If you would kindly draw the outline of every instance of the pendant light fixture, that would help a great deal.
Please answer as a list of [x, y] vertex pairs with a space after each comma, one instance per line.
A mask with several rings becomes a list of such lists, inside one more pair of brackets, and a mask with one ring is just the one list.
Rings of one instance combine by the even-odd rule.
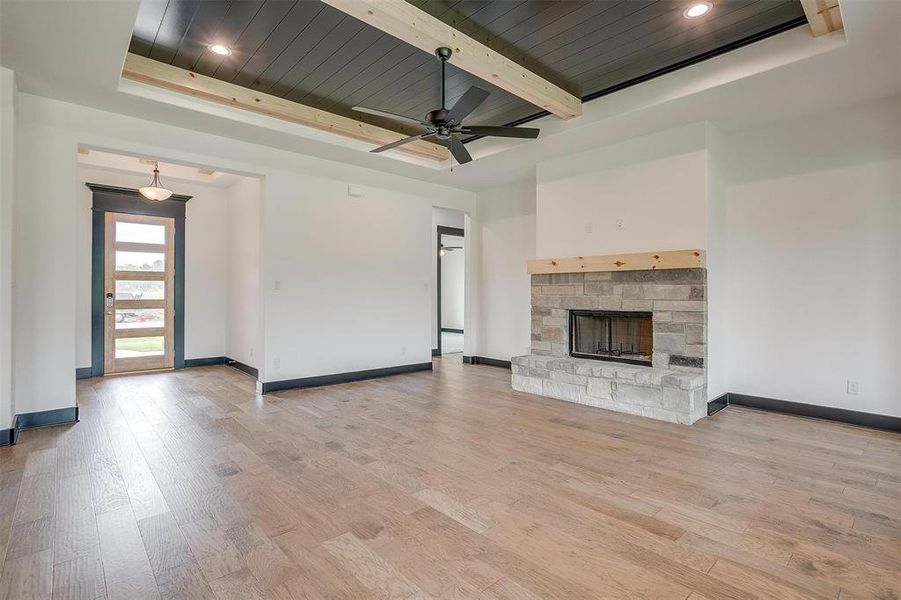
[[151, 183], [147, 186], [139, 188], [139, 192], [145, 197], [152, 200], [161, 201], [168, 199], [173, 193], [172, 191], [162, 186], [159, 176], [158, 162], [154, 162], [153, 178]]

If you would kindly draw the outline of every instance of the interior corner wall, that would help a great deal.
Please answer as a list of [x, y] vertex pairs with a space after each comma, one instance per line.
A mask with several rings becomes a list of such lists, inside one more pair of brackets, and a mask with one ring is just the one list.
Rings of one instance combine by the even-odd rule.
[[13, 393], [13, 260], [14, 212], [13, 207], [16, 192], [15, 183], [16, 142], [17, 138], [17, 95], [15, 75], [11, 70], [0, 67], [0, 430], [10, 429], [15, 412]]
[[437, 265], [438, 258], [437, 253], [437, 226], [443, 226], [465, 229], [465, 217], [462, 211], [438, 207], [432, 207], [431, 233], [432, 243], [430, 251], [432, 266], [432, 275], [430, 279], [431, 313], [432, 332], [431, 337], [431, 349], [437, 348], [438, 342], [437, 311], [438, 296]]
[[266, 362], [260, 379], [265, 382], [431, 362], [430, 330], [434, 328], [429, 307], [433, 260], [436, 251], [431, 236], [432, 202], [426, 194], [419, 195], [422, 186], [411, 181], [408, 193], [354, 185], [354, 196], [348, 194], [348, 182], [279, 172], [267, 174], [264, 213], [265, 299], [265, 324]]
[[[227, 251], [228, 247], [226, 221], [229, 189], [200, 183], [170, 180], [166, 183], [178, 193], [191, 196], [185, 208], [185, 322], [184, 354], [186, 359], [224, 356], [226, 351], [226, 309], [228, 292], [227, 281]], [[76, 226], [77, 232], [76, 350], [76, 367], [91, 367], [91, 345], [92, 211], [93, 195], [86, 182], [134, 188], [147, 184], [147, 176], [77, 165], [77, 194]]]
[[528, 261], [535, 258], [536, 192], [534, 179], [523, 181], [478, 192], [478, 233], [481, 245], [480, 278], [480, 336], [477, 354], [484, 357], [505, 360], [529, 353], [531, 341], [531, 292], [530, 277], [526, 269]]
[[16, 195], [14, 207], [16, 223], [13, 239], [15, 283], [13, 294], [14, 318], [14, 401], [17, 414], [75, 406], [77, 273], [76, 212], [77, 167], [76, 163], [77, 141], [39, 123], [39, 114], [29, 96], [19, 93], [16, 148]]
[[716, 126], [707, 122], [706, 127], [707, 166], [706, 191], [707, 215], [706, 223], [707, 231], [706, 259], [707, 265], [707, 321], [706, 325], [707, 343], [707, 355], [705, 359], [708, 400], [713, 400], [728, 392], [728, 375], [726, 371], [728, 347], [726, 335], [728, 308], [728, 239], [726, 213], [726, 193], [723, 175], [724, 147], [724, 136]]
[[263, 361], [260, 355], [262, 351], [261, 272], [262, 180], [248, 177], [242, 179], [229, 189], [227, 218], [228, 238], [227, 258], [228, 266], [228, 307], [226, 356], [257, 369]]
[[[898, 300], [901, 295], [901, 163], [898, 146], [901, 129], [901, 99], [893, 97], [725, 136], [728, 251], [727, 375], [730, 392], [901, 417], [901, 317]], [[859, 394], [848, 394], [847, 381], [859, 382]]]

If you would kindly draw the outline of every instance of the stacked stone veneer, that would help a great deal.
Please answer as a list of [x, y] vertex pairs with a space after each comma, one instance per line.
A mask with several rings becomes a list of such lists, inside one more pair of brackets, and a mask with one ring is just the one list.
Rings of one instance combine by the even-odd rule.
[[[520, 391], [678, 423], [691, 423], [706, 415], [706, 270], [692, 269], [626, 271], [589, 273], [536, 274], [532, 276], [532, 332], [531, 355], [513, 358], [513, 387]], [[569, 310], [643, 311], [652, 313], [654, 350], [651, 366], [637, 366], [605, 361], [569, 357]]]
[[543, 396], [675, 423], [691, 424], [707, 415], [706, 380], [703, 372], [693, 373], [686, 370], [680, 371], [569, 357], [565, 358], [537, 355], [527, 355], [512, 358], [512, 385], [516, 390]]

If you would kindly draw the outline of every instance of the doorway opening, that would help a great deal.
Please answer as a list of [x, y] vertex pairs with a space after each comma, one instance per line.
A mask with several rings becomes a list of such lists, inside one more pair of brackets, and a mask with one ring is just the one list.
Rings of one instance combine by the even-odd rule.
[[443, 356], [448, 355], [462, 355], [464, 348], [465, 264], [465, 241], [463, 228], [438, 225], [437, 230], [437, 314], [438, 354]]
[[104, 291], [104, 374], [171, 368], [174, 366], [175, 218], [111, 212], [105, 212]]
[[[255, 376], [262, 365], [261, 272], [260, 252], [263, 178], [222, 170], [210, 166], [190, 165], [79, 145], [77, 158], [78, 174], [77, 213], [76, 379], [112, 374], [226, 364]], [[163, 186], [177, 193], [164, 200], [148, 199], [138, 190], [149, 182], [153, 168], [158, 168]]]

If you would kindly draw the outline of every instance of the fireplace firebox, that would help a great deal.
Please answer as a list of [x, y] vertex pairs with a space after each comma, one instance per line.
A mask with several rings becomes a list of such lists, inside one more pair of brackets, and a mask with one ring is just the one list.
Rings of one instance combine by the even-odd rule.
[[613, 311], [569, 310], [569, 331], [570, 355], [574, 357], [609, 361], [648, 366], [652, 365], [653, 343], [653, 335], [652, 312]]

